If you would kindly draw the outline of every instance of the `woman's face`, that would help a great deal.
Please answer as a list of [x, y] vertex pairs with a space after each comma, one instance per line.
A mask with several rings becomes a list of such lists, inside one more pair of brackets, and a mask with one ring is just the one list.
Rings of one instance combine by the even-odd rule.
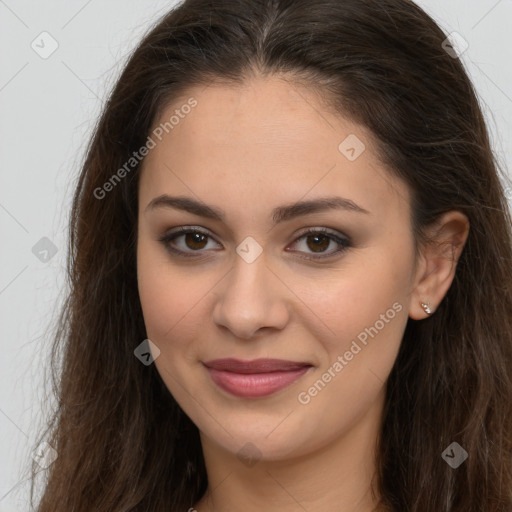
[[[379, 425], [386, 381], [395, 360], [408, 317], [411, 291], [415, 283], [413, 238], [410, 221], [410, 198], [408, 188], [385, 169], [375, 154], [370, 135], [364, 128], [328, 111], [310, 91], [274, 77], [253, 79], [242, 87], [217, 84], [193, 89], [165, 111], [153, 130], [140, 181], [137, 258], [139, 291], [148, 337], [160, 351], [154, 363], [170, 392], [201, 432], [204, 441], [233, 454], [252, 452], [255, 457], [276, 460], [302, 455], [324, 448], [354, 431], [376, 432]], [[176, 232], [182, 226], [197, 233]]]

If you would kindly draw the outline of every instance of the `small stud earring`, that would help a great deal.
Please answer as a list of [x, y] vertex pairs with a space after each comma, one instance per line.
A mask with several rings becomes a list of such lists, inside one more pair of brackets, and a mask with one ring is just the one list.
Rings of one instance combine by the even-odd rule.
[[428, 301], [426, 304], [422, 302], [420, 302], [421, 307], [422, 307], [427, 314], [430, 315], [432, 312], [430, 308], [430, 304]]

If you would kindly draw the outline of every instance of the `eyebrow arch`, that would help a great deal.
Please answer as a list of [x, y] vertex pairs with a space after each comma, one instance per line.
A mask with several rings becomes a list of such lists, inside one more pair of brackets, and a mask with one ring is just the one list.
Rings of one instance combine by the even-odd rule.
[[[369, 214], [370, 212], [359, 206], [351, 200], [336, 196], [331, 196], [310, 200], [297, 202], [287, 205], [279, 206], [272, 210], [272, 217], [273, 225], [304, 215], [335, 209], [340, 209], [365, 214]], [[182, 210], [203, 217], [219, 221], [225, 221], [226, 215], [222, 209], [211, 206], [191, 198], [182, 196], [170, 196], [164, 193], [150, 201], [145, 210], [146, 211], [152, 211], [158, 208], [172, 208]]]

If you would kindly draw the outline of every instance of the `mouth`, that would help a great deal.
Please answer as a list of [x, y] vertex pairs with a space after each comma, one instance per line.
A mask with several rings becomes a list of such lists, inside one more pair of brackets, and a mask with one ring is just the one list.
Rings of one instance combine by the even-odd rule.
[[256, 398], [270, 395], [290, 385], [304, 375], [313, 366], [305, 362], [298, 362], [276, 359], [258, 359], [250, 361], [245, 361], [229, 358], [208, 361], [203, 363], [210, 375], [213, 381], [218, 387], [235, 396], [249, 398]]

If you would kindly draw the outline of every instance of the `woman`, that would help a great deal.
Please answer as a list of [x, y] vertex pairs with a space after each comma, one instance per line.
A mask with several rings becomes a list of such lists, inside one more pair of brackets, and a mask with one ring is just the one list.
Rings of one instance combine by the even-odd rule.
[[450, 40], [426, 13], [409, 0], [218, 0], [187, 0], [163, 18], [147, 35], [131, 57], [106, 106], [89, 147], [74, 198], [70, 230], [70, 292], [53, 351], [63, 355], [58, 408], [44, 436], [56, 454], [37, 511], [230, 511], [234, 510], [381, 511], [512, 511], [512, 255], [511, 220], [476, 94]]

